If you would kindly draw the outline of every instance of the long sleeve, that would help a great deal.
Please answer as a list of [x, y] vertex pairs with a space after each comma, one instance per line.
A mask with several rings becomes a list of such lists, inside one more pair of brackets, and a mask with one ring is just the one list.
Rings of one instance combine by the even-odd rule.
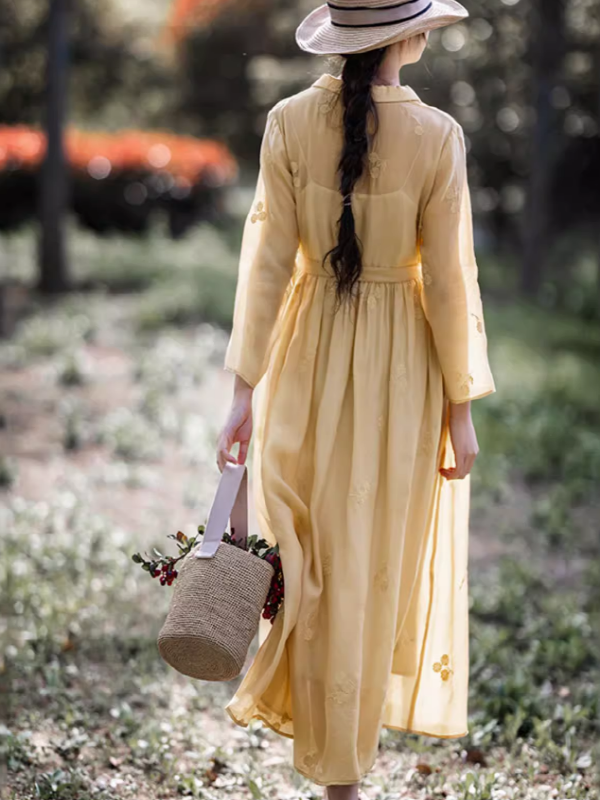
[[495, 385], [488, 361], [487, 341], [474, 247], [471, 202], [467, 176], [464, 135], [461, 126], [455, 122], [444, 142], [430, 194], [422, 214], [420, 246], [423, 277], [423, 309], [431, 328], [444, 380], [445, 393], [451, 402], [458, 403], [482, 397], [495, 392]]
[[266, 371], [271, 350], [276, 334], [276, 325], [284, 296], [292, 275], [299, 243], [293, 175], [290, 165], [280, 119], [281, 107], [281, 102], [269, 111], [260, 151], [260, 167], [253, 202], [245, 221], [239, 263], [233, 318], [233, 326], [225, 357], [224, 368], [239, 375], [252, 386], [256, 386]]

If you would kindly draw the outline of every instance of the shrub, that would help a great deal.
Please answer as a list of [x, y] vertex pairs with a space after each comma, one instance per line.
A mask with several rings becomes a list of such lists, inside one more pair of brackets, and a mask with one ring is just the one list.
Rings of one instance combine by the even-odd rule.
[[[128, 131], [113, 134], [68, 130], [65, 141], [71, 177], [71, 203], [73, 211], [85, 226], [100, 233], [117, 230], [140, 233], [148, 229], [150, 219], [156, 209], [167, 211], [171, 236], [181, 236], [191, 224], [200, 220], [217, 221], [224, 215], [223, 189], [238, 178], [237, 162], [225, 146], [215, 141], [171, 134], [166, 132]], [[39, 171], [45, 152], [44, 134], [28, 127], [0, 127], [0, 200], [6, 211], [0, 221], [0, 229], [11, 229], [34, 217], [37, 212], [37, 187]]]

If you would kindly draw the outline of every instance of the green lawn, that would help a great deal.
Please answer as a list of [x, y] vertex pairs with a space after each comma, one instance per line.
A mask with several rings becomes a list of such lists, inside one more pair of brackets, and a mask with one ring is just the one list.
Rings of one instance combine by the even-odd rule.
[[[12, 800], [47, 799], [215, 797], [321, 797], [322, 792], [290, 768], [291, 742], [254, 723], [248, 730], [236, 727], [222, 709], [238, 682], [215, 685], [184, 679], [160, 661], [155, 642], [170, 595], [130, 560], [135, 550], [170, 547], [166, 535], [202, 523], [218, 479], [213, 453], [216, 434], [229, 402], [233, 380], [221, 368], [233, 300], [239, 231], [219, 232], [205, 226], [183, 241], [173, 243], [156, 232], [147, 242], [116, 238], [104, 242], [72, 230], [71, 251], [80, 290], [46, 308], [36, 304], [0, 348], [2, 425], [0, 432], [2, 631], [0, 744], [6, 756], [6, 796]], [[470, 735], [450, 742], [383, 730], [377, 767], [363, 785], [370, 798], [574, 799], [597, 797], [599, 713], [598, 624], [600, 561], [597, 553], [600, 467], [600, 327], [524, 305], [486, 298], [486, 320], [497, 393], [473, 404], [481, 453], [473, 474], [470, 580], [471, 608]], [[32, 280], [33, 239], [28, 231], [0, 242], [0, 257], [14, 279]]]

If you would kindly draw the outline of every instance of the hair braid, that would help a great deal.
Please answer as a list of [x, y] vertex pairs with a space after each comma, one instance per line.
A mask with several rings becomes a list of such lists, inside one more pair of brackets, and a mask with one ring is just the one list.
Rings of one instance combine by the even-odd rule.
[[344, 132], [342, 152], [338, 163], [339, 187], [343, 202], [342, 213], [338, 220], [338, 243], [323, 256], [323, 265], [329, 255], [337, 284], [336, 289], [337, 301], [350, 299], [362, 270], [362, 244], [356, 233], [354, 216], [351, 204], [351, 194], [364, 169], [369, 149], [368, 117], [370, 111], [375, 122], [374, 135], [379, 123], [376, 106], [371, 95], [371, 86], [387, 48], [383, 47], [362, 53], [346, 55], [342, 73], [343, 128]]

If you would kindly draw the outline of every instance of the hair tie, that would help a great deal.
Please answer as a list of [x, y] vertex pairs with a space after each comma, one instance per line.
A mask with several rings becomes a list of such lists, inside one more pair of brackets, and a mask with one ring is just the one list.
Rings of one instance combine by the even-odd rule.
[[351, 194], [348, 194], [344, 196], [344, 200], [343, 205], [346, 206], [351, 206]]

